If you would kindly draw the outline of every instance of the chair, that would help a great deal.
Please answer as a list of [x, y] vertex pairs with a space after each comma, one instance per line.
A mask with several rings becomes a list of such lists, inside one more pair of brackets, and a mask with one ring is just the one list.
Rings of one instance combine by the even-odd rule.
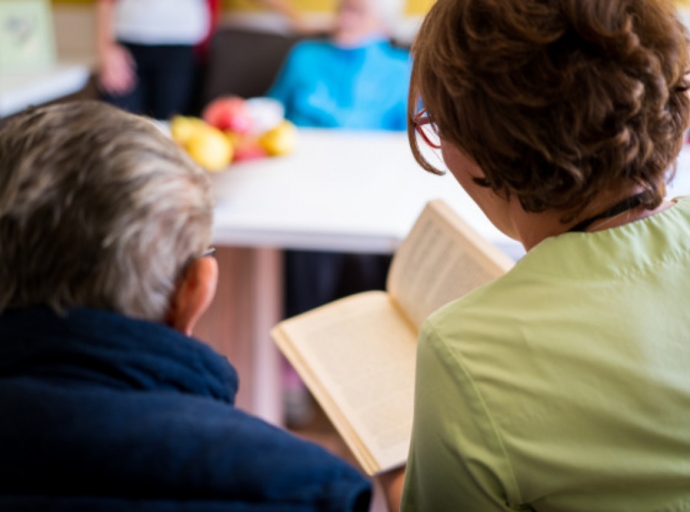
[[298, 35], [285, 35], [248, 29], [225, 27], [218, 30], [212, 39], [209, 62], [202, 93], [202, 103], [206, 104], [222, 95], [235, 95], [247, 98], [265, 95], [272, 84], [290, 50], [303, 37]]

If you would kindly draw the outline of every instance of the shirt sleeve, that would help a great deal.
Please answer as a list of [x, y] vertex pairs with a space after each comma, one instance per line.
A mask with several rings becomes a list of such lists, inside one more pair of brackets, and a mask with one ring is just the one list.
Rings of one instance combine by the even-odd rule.
[[466, 512], [502, 512], [525, 509], [519, 503], [509, 504], [508, 496], [514, 497], [518, 494], [513, 473], [489, 414], [468, 372], [454, 354], [449, 351], [428, 321], [423, 326], [419, 341], [417, 359], [414, 423], [401, 509], [405, 512], [432, 510], [436, 511], [459, 510]]

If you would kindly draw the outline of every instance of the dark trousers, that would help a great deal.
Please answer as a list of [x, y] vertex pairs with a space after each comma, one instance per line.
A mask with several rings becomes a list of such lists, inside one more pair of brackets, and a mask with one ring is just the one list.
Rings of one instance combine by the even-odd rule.
[[133, 113], [146, 115], [159, 119], [167, 119], [176, 114], [184, 114], [190, 108], [196, 79], [197, 67], [193, 46], [183, 45], [146, 45], [122, 43], [130, 52], [136, 64], [137, 84], [133, 91], [121, 96], [104, 95], [103, 99], [116, 106]]
[[308, 251], [285, 251], [285, 316], [290, 317], [320, 306], [339, 298], [367, 290], [384, 289], [391, 257], [386, 255], [354, 254]]

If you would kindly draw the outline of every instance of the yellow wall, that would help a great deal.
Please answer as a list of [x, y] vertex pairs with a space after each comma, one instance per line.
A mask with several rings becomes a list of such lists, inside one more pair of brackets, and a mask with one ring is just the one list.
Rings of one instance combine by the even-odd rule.
[[[295, 0], [298, 5], [305, 10], [316, 11], [330, 11], [337, 0]], [[431, 5], [434, 0], [407, 0], [407, 12], [411, 14], [424, 14]], [[226, 8], [235, 9], [251, 9], [252, 0], [223, 0]], [[94, 0], [52, 0], [53, 3], [72, 4], [89, 4], [94, 2]], [[690, 0], [673, 0], [678, 5], [686, 8], [690, 7]]]
[[423, 14], [427, 12], [430, 8], [434, 1], [435, 0], [408, 0], [407, 5], [407, 12], [411, 14]]
[[[301, 8], [307, 11], [328, 11], [332, 10], [337, 0], [295, 0], [295, 3]], [[407, 12], [410, 14], [424, 14], [434, 0], [407, 0]], [[255, 8], [256, 3], [251, 0], [223, 0], [225, 7], [229, 9], [251, 9]], [[91, 4], [95, 0], [52, 0], [53, 3], [62, 4]]]
[[[332, 11], [338, 0], [295, 0], [295, 3], [302, 9], [308, 11]], [[435, 0], [407, 0], [406, 11], [409, 14], [424, 14]], [[233, 9], [255, 9], [256, 3], [251, 0], [223, 0], [226, 8]]]
[[[308, 11], [328, 11], [332, 9], [334, 4], [334, 0], [294, 0], [294, 2], [300, 9]], [[254, 10], [258, 8], [257, 5], [258, 2], [250, 0], [223, 0], [223, 3], [226, 9], [235, 10], [233, 9], [242, 10]]]

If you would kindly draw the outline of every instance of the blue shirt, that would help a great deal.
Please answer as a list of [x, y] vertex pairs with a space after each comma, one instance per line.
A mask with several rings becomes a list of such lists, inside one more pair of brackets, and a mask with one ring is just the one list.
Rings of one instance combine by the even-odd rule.
[[406, 126], [406, 114], [411, 66], [409, 52], [391, 46], [387, 41], [377, 39], [357, 48], [341, 48], [330, 42], [313, 41], [300, 43], [292, 50], [282, 70], [267, 96], [282, 102], [286, 110], [286, 118], [298, 126], [328, 128], [341, 128], [359, 130], [404, 130]]

